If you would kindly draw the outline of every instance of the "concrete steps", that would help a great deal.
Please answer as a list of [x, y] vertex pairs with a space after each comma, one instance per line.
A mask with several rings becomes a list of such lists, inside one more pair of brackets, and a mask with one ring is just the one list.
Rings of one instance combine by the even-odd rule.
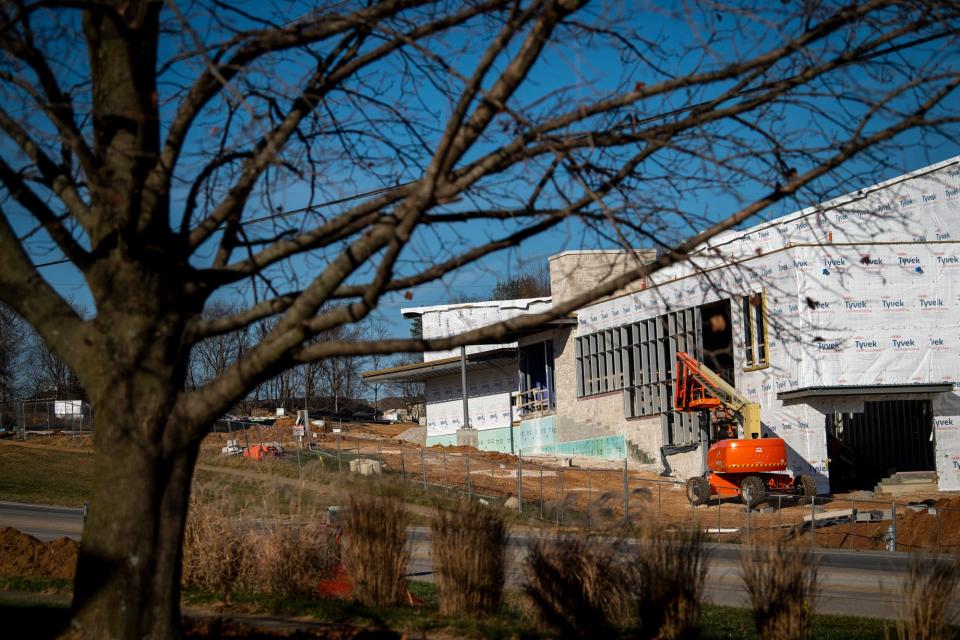
[[938, 477], [935, 471], [916, 471], [914, 472], [898, 472], [889, 477], [882, 480], [874, 489], [875, 493], [881, 493], [894, 496], [922, 493], [929, 493], [938, 491]]

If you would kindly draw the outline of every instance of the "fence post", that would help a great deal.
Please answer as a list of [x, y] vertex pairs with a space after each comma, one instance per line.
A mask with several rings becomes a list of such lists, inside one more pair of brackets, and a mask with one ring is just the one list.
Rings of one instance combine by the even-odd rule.
[[721, 519], [721, 497], [719, 493], [716, 495], [717, 501], [717, 533], [716, 531], [717, 538], [718, 543], [720, 539]]
[[377, 457], [378, 463], [381, 468], [381, 473], [382, 471], [383, 464], [382, 459], [382, 454], [381, 445], [380, 441], [377, 441]]
[[562, 467], [557, 466], [557, 470], [557, 515], [557, 526], [560, 526], [562, 515], [562, 486], [563, 478]]
[[814, 495], [811, 499], [811, 544], [812, 548], [816, 549], [816, 529], [815, 510], [816, 498]]
[[422, 479], [422, 487], [425, 492], [427, 488], [427, 484], [425, 471], [424, 452], [421, 446], [419, 450], [420, 458], [421, 469]]
[[588, 483], [588, 495], [587, 514], [588, 526], [592, 526], [592, 475], [589, 466], [586, 470]]
[[855, 550], [857, 546], [857, 542], [855, 533], [856, 529], [857, 513], [855, 498], [851, 498], [851, 545]]
[[543, 477], [543, 466], [542, 461], [539, 466], [540, 470], [540, 485], [539, 489], [540, 499], [540, 518], [543, 519], [544, 517], [544, 500]]
[[338, 468], [338, 472], [342, 472], [341, 447], [341, 434], [337, 432], [336, 437], [337, 454]]
[[518, 512], [522, 514], [522, 499], [523, 501], [522, 492], [522, 455], [518, 454], [517, 470], [518, 486], [517, 492], [518, 502]]
[[623, 476], [623, 480], [624, 514], [623, 521], [625, 525], [629, 520], [629, 485], [627, 463], [627, 459], [624, 457]]
[[752, 533], [752, 507], [749, 505], [747, 505], [747, 535], [748, 545], [753, 544]]
[[657, 510], [658, 518], [661, 513], [661, 501], [662, 483], [659, 481], [656, 482], [657, 488], [657, 494], [658, 492], [657, 503], [658, 508]]
[[892, 503], [892, 507], [891, 511], [892, 517], [891, 531], [892, 535], [892, 548], [891, 550], [895, 552], [897, 549], [897, 525], [896, 520], [897, 516], [896, 509], [896, 504], [895, 499]]
[[447, 462], [445, 452], [442, 452], [443, 477], [444, 486], [446, 494], [449, 495], [449, 486], [448, 477]]
[[405, 466], [403, 454], [403, 450], [401, 448], [400, 452], [400, 456], [401, 476], [402, 481], [405, 482]]
[[942, 513], [943, 509], [939, 507], [936, 508], [937, 524], [937, 552], [940, 553], [941, 551], [941, 529], [942, 525], [941, 521]]
[[472, 483], [470, 467], [470, 458], [468, 454], [466, 457], [466, 478], [468, 495], [468, 499], [472, 499]]

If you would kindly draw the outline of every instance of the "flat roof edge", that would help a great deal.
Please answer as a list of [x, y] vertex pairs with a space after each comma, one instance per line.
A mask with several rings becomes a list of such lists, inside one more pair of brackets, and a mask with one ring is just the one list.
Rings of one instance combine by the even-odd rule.
[[778, 393], [777, 398], [781, 400], [790, 400], [808, 398], [822, 398], [900, 394], [927, 394], [944, 393], [953, 391], [953, 383], [917, 383], [882, 385], [819, 386], [812, 386]]

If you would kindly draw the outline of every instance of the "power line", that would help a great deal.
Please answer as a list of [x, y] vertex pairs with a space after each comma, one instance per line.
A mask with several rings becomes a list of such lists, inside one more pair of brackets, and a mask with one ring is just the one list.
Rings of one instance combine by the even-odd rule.
[[[411, 180], [395, 185], [376, 189], [288, 211], [278, 212], [239, 222], [240, 226], [244, 226], [313, 211], [353, 201], [359, 199], [389, 193], [414, 184], [417, 180]], [[865, 62], [875, 58], [894, 53], [960, 33], [960, 29], [948, 29], [927, 36], [856, 56], [840, 66], [847, 66], [860, 62]], [[711, 104], [713, 100], [707, 100], [653, 115], [640, 119], [629, 118], [620, 124], [609, 128], [599, 133], [604, 134], [642, 125], [685, 113]], [[731, 98], [740, 97], [769, 88], [780, 82], [789, 81], [802, 75], [797, 74], [775, 81], [769, 81], [756, 86], [738, 91]], [[33, 265], [36, 269], [72, 262], [68, 259], [61, 259]], [[574, 138], [596, 135], [591, 132], [577, 135]], [[220, 225], [217, 229], [223, 229], [226, 225]]]

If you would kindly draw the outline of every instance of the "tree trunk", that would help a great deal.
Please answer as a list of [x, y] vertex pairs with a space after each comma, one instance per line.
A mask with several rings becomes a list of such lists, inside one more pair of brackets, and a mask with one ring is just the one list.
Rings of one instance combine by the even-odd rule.
[[151, 398], [143, 397], [141, 402], [129, 402], [135, 398], [125, 398], [114, 405], [137, 407], [134, 412], [121, 412], [99, 403], [95, 417], [95, 479], [92, 499], [82, 538], [73, 605], [73, 631], [85, 638], [170, 638], [179, 636], [182, 544], [193, 468], [199, 451], [199, 443], [177, 451], [164, 451], [160, 441], [152, 442], [146, 434], [161, 433], [170, 412], [156, 402], [156, 397], [172, 397], [176, 395], [157, 388]]

